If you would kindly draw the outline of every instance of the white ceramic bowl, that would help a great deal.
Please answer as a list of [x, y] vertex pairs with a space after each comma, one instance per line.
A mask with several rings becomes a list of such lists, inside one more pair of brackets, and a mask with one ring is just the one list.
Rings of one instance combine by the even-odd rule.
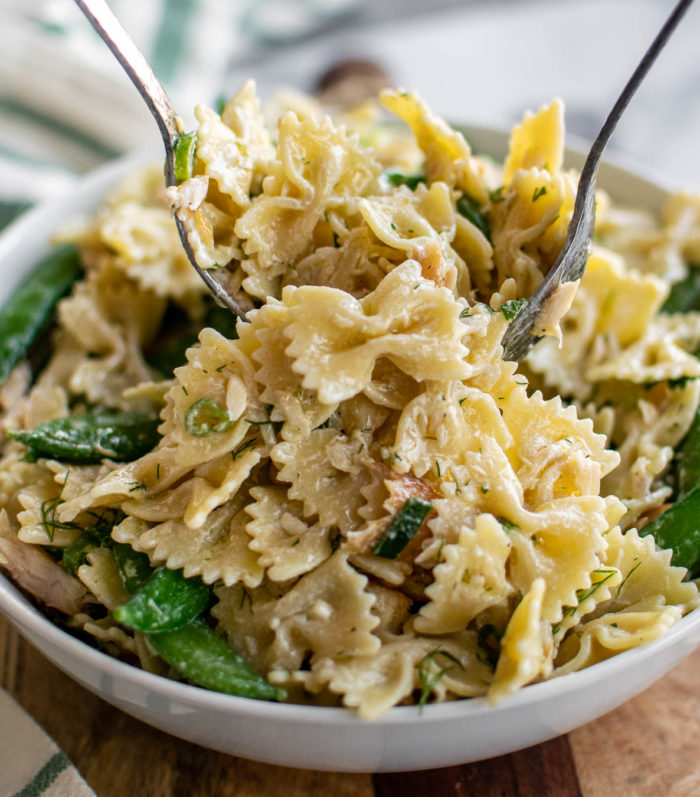
[[[573, 674], [522, 689], [494, 709], [482, 698], [429, 705], [421, 712], [415, 707], [397, 707], [372, 724], [359, 720], [350, 710], [269, 703], [215, 693], [156, 676], [111, 658], [66, 633], [46, 619], [8, 580], [0, 576], [0, 610], [13, 622], [23, 636], [66, 673], [109, 702], [144, 721], [174, 735], [220, 751], [279, 765], [333, 771], [395, 771], [443, 767], [503, 754], [547, 740], [594, 719], [639, 693], [693, 651], [700, 643], [700, 609], [688, 615], [659, 640]], [[28, 267], [47, 251], [51, 232], [80, 216], [91, 212], [110, 188], [140, 162], [131, 158], [103, 168], [82, 181], [70, 197], [44, 205], [19, 220], [0, 237], [1, 286], [0, 303], [4, 301]], [[661, 186], [619, 167], [604, 164], [599, 180], [617, 202], [658, 211], [669, 194]], [[476, 150], [504, 157], [508, 135], [469, 127], [466, 132]], [[580, 168], [582, 156], [569, 152], [568, 163]]]

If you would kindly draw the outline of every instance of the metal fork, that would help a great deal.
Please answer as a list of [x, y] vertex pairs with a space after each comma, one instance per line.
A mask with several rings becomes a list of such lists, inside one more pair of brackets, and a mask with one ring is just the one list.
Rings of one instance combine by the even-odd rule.
[[672, 12], [640, 62], [612, 108], [589, 152], [579, 179], [573, 214], [568, 227], [566, 239], [558, 258], [538, 288], [512, 321], [503, 339], [505, 360], [521, 361], [540, 338], [534, 331], [537, 316], [550, 296], [561, 284], [582, 278], [590, 252], [591, 241], [595, 220], [595, 184], [600, 159], [610, 137], [631, 99], [693, 0], [680, 0]]
[[[174, 149], [177, 138], [182, 132], [182, 125], [165, 91], [145, 59], [121, 25], [104, 0], [75, 0], [77, 5], [109, 48], [119, 62], [145, 101], [159, 128], [165, 149], [165, 179], [168, 186], [175, 185]], [[189, 260], [219, 304], [228, 308], [240, 318], [246, 321], [246, 314], [237, 302], [214, 277], [211, 272], [200, 267], [189, 243], [186, 229], [180, 216], [175, 211], [175, 219], [183, 247]]]

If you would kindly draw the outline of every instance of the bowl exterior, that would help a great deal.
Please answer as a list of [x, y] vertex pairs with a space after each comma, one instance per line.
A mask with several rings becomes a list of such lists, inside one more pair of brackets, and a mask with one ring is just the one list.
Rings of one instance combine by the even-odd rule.
[[[544, 741], [598, 717], [634, 696], [668, 671], [700, 644], [700, 608], [686, 617], [659, 640], [563, 678], [528, 687], [493, 708], [483, 698], [430, 705], [421, 712], [413, 706], [394, 709], [374, 723], [366, 723], [344, 709], [272, 704], [217, 694], [156, 676], [118, 661], [86, 645], [51, 623], [20, 594], [8, 580], [0, 575], [0, 609], [38, 650], [73, 678], [115, 706], [164, 731], [206, 747], [260, 761], [292, 767], [349, 772], [398, 771], [449, 766], [503, 754]], [[3, 270], [0, 303], [8, 296], [28, 266], [47, 251], [52, 233], [79, 215], [91, 213], [111, 186], [145, 160], [137, 157], [114, 163], [83, 180], [70, 199], [50, 203], [24, 216], [0, 237], [0, 262]], [[602, 167], [600, 180], [617, 201], [658, 210], [669, 195], [663, 188], [628, 171], [608, 164]], [[475, 128], [466, 131], [476, 150], [502, 156], [507, 144], [507, 134]], [[581, 155], [569, 154], [569, 164], [580, 164]]]
[[483, 699], [429, 705], [421, 712], [415, 707], [396, 708], [375, 723], [368, 723], [341, 709], [272, 704], [212, 693], [146, 673], [89, 647], [44, 619], [4, 578], [0, 577], [0, 605], [24, 637], [62, 670], [103, 699], [143, 721], [176, 736], [218, 751], [278, 765], [328, 771], [361, 772], [401, 771], [450, 766], [508, 753], [563, 734], [612, 710], [650, 685], [700, 645], [700, 612], [691, 613], [660, 640], [577, 673], [526, 688], [494, 708]]

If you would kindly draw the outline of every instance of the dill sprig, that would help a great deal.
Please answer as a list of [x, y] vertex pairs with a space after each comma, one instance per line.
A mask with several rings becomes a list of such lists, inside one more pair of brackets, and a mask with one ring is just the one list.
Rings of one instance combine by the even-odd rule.
[[577, 600], [577, 605], [564, 607], [563, 612], [562, 620], [552, 627], [552, 632], [554, 636], [560, 631], [564, 620], [574, 614], [585, 600], [586, 600], [594, 594], [619, 571], [616, 569], [598, 569], [593, 571], [593, 574], [604, 575], [602, 579], [592, 583], [590, 587], [584, 590], [579, 590], [576, 592]]
[[[421, 689], [421, 694], [418, 705], [421, 712], [432, 692], [437, 685], [447, 672], [457, 666], [464, 671], [464, 668], [460, 661], [453, 655], [447, 651], [439, 647], [429, 653], [420, 660], [416, 666], [418, 683]], [[451, 663], [439, 669], [436, 669], [439, 665], [436, 660], [440, 655]]]
[[620, 597], [619, 596], [623, 588], [626, 584], [629, 579], [636, 570], [641, 566], [642, 562], [640, 560], [635, 566], [631, 568], [619, 586], [616, 593], [616, 597]]
[[240, 457], [245, 451], [252, 447], [255, 447], [257, 443], [257, 438], [253, 438], [244, 442], [235, 449], [232, 453], [232, 458], [234, 461]]
[[66, 485], [70, 473], [67, 469], [63, 483], [60, 488], [58, 495], [53, 498], [45, 500], [41, 505], [40, 509], [41, 519], [41, 524], [45, 531], [50, 541], [53, 542], [55, 535], [56, 529], [76, 529], [80, 527], [74, 522], [62, 522], [57, 519], [56, 515], [57, 509], [62, 500], [62, 495]]

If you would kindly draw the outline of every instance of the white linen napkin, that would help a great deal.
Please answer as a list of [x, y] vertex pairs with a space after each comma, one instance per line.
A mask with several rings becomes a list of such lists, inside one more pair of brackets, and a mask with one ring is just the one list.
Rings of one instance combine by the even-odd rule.
[[4, 797], [94, 797], [95, 793], [82, 778], [69, 759], [43, 731], [35, 721], [18, 705], [8, 693], [0, 688], [0, 794]]

